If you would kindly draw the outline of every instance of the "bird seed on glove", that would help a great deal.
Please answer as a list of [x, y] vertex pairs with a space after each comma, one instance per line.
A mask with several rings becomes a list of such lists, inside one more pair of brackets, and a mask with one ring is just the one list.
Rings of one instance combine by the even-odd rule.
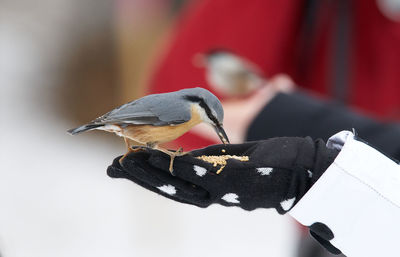
[[245, 156], [229, 155], [212, 155], [210, 156], [202, 155], [195, 158], [200, 159], [206, 162], [212, 163], [215, 168], [217, 165], [221, 165], [220, 169], [215, 173], [218, 174], [224, 169], [224, 168], [227, 164], [227, 160], [230, 159], [235, 159], [244, 162], [249, 161], [249, 156]]

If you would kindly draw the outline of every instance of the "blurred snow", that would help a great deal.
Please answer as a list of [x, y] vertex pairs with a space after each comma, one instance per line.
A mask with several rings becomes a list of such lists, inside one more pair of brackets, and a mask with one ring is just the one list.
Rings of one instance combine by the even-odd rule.
[[[64, 47], [65, 34], [58, 32], [74, 19], [69, 17], [81, 2], [64, 0], [46, 1], [60, 11], [54, 16], [51, 11], [42, 15], [40, 11], [31, 12], [25, 8], [20, 12], [11, 12], [16, 8], [0, 9], [0, 34], [1, 142], [0, 155], [1, 159], [0, 182], [0, 252], [2, 257], [59, 257], [114, 256], [118, 257], [139, 256], [187, 257], [204, 256], [268, 256], [277, 257], [292, 256], [295, 248], [296, 231], [290, 219], [279, 215], [273, 210], [260, 210], [248, 212], [239, 209], [215, 206], [205, 209], [179, 204], [147, 191], [129, 181], [112, 179], [106, 176], [106, 169], [113, 159], [124, 152], [123, 144], [116, 146], [92, 132], [72, 138], [65, 131], [72, 126], [53, 112], [50, 90], [57, 75], [54, 71], [58, 52]], [[37, 14], [40, 24], [31, 24]], [[6, 2], [6, 8], [13, 4]], [[57, 16], [57, 22], [51, 18]]]

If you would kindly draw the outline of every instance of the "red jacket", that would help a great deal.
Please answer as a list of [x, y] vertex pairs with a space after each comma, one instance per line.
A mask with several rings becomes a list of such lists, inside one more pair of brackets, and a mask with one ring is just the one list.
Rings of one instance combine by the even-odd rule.
[[[334, 56], [335, 29], [338, 21], [338, 8], [334, 5], [321, 5], [312, 22], [313, 31], [311, 39], [304, 36], [305, 0], [301, 1], [281, 0], [282, 1], [268, 0], [234, 1], [229, 0], [202, 0], [191, 6], [178, 23], [172, 40], [165, 55], [159, 64], [154, 74], [150, 89], [151, 93], [167, 92], [189, 87], [201, 86], [209, 89], [204, 77], [204, 69], [193, 66], [193, 55], [217, 48], [229, 49], [258, 65], [267, 77], [280, 73], [288, 73], [298, 85], [326, 97], [331, 98], [333, 93], [332, 82], [334, 74], [332, 63]], [[351, 39], [349, 43], [347, 89], [347, 104], [375, 117], [400, 120], [400, 22], [395, 22], [385, 17], [378, 8], [375, 0], [353, 0], [354, 5], [349, 10]], [[195, 141], [193, 135], [187, 134], [180, 138], [178, 142], [186, 150], [207, 145], [211, 142], [198, 138]], [[304, 52], [304, 42], [307, 42], [308, 52]]]

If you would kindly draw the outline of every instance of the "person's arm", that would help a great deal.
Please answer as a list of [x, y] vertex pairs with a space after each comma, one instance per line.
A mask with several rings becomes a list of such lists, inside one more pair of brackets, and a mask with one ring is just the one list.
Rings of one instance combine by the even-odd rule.
[[397, 256], [399, 252], [398, 247], [398, 242], [400, 227], [400, 165], [366, 144], [360, 141], [349, 132], [340, 132], [328, 141], [328, 147], [340, 149], [340, 153], [332, 164], [289, 213], [294, 218], [311, 229], [312, 233], [316, 233], [315, 238], [323, 244], [330, 243], [341, 250], [346, 256]]
[[[353, 256], [371, 256], [356, 254], [367, 252], [375, 253], [387, 248], [389, 254], [395, 246], [393, 239], [397, 240], [395, 235], [400, 228], [400, 166], [366, 144], [356, 140], [351, 132], [342, 132], [330, 139], [326, 147], [321, 140], [313, 141], [309, 138], [292, 138], [286, 137], [235, 145], [216, 145], [195, 151], [174, 160], [174, 176], [169, 173], [169, 157], [159, 151], [149, 149], [128, 155], [121, 163], [117, 157], [107, 171], [109, 176], [117, 178], [126, 178], [152, 191], [179, 202], [204, 207], [217, 203], [226, 206], [235, 206], [248, 210], [259, 208], [274, 208], [281, 214], [288, 212], [295, 218], [309, 227], [312, 235], [327, 249], [333, 253], [340, 253], [341, 249], [345, 254], [357, 253]], [[248, 161], [229, 160], [221, 173], [217, 174], [221, 166], [208, 163], [196, 158], [200, 156], [228, 155], [248, 156]], [[360, 249], [361, 242], [368, 242], [364, 249]]]
[[376, 148], [388, 155], [396, 159], [400, 160], [400, 144], [395, 142], [400, 142], [400, 123], [386, 123], [377, 121], [350, 110], [350, 109], [331, 102], [320, 100], [305, 93], [298, 91], [299, 92], [288, 94], [279, 94], [272, 99], [262, 110], [251, 123], [247, 131], [247, 140], [252, 141], [281, 136], [309, 136], [313, 138], [321, 138], [325, 141], [332, 135], [340, 131], [354, 129], [368, 142]]

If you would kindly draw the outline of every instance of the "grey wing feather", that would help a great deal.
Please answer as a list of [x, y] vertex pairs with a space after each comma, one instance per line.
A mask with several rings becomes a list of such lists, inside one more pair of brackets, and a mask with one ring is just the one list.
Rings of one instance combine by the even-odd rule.
[[190, 105], [186, 102], [178, 103], [180, 102], [175, 99], [170, 99], [167, 101], [163, 102], [163, 104], [157, 104], [152, 106], [151, 111], [156, 114], [159, 120], [160, 120], [159, 123], [153, 125], [175, 124], [178, 124], [186, 122], [190, 120], [191, 116], [191, 114]]
[[190, 108], [184, 108], [175, 94], [171, 93], [166, 94], [150, 95], [128, 103], [121, 106], [100, 117], [91, 123], [97, 124], [101, 123], [102, 124], [149, 124], [159, 126], [170, 124], [179, 124], [188, 121], [191, 117]]

